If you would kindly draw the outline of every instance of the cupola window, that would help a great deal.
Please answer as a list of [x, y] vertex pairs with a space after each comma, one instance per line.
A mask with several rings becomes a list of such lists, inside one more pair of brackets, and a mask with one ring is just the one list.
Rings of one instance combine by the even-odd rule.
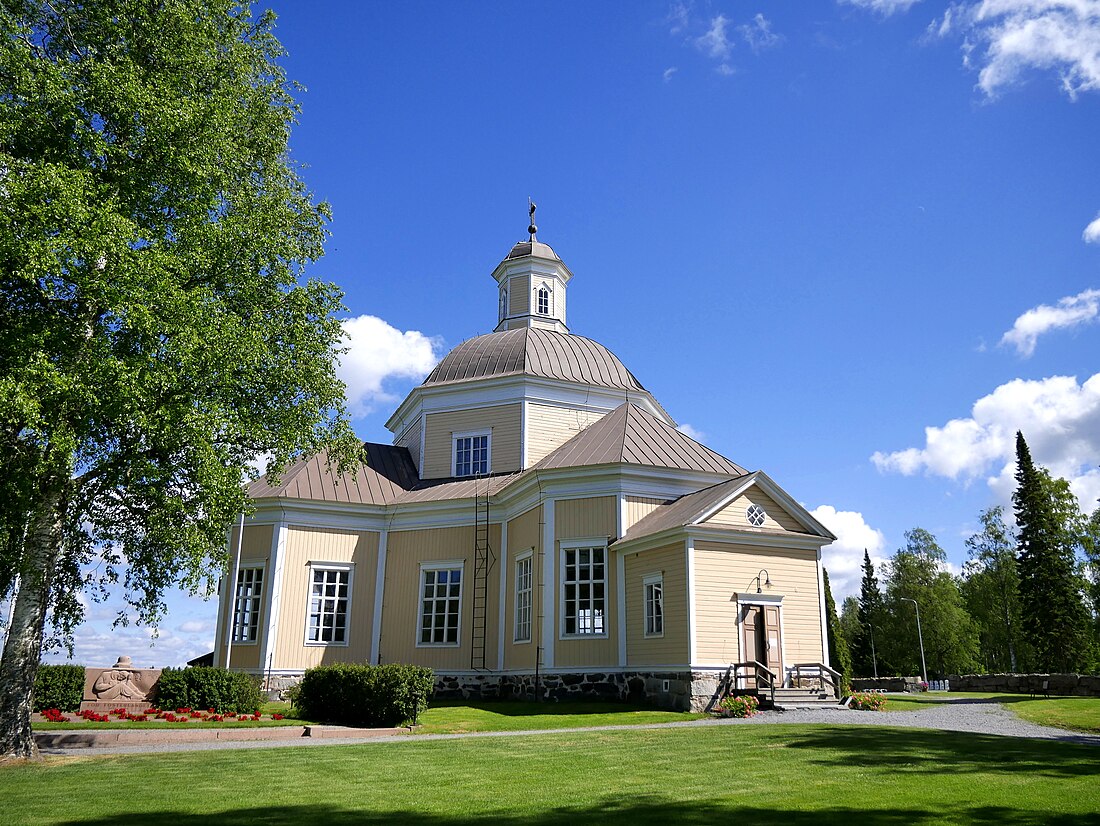
[[548, 287], [543, 286], [537, 289], [537, 313], [541, 315], [551, 315], [551, 294]]
[[502, 320], [506, 318], [508, 314], [509, 305], [508, 288], [506, 284], [500, 288], [499, 313], [499, 320]]

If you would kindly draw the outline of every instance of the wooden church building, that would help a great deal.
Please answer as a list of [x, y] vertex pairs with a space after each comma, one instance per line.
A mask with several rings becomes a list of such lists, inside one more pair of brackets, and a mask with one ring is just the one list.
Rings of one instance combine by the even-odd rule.
[[337, 662], [405, 662], [432, 667], [440, 693], [491, 696], [586, 696], [643, 700], [677, 708], [704, 707], [733, 664], [742, 686], [789, 683], [791, 673], [828, 665], [820, 548], [836, 538], [763, 471], [750, 472], [684, 434], [655, 398], [611, 351], [567, 327], [567, 291], [574, 274], [530, 227], [530, 239], [516, 244], [491, 273], [499, 296], [496, 331], [467, 340], [448, 354], [387, 420], [393, 444], [367, 444], [369, 463], [353, 478], [334, 477], [321, 456], [291, 466], [275, 487], [262, 478], [248, 486], [256, 512], [230, 540], [231, 555], [240, 559], [222, 585], [214, 663], [263, 674], [273, 688], [291, 684], [309, 667]]

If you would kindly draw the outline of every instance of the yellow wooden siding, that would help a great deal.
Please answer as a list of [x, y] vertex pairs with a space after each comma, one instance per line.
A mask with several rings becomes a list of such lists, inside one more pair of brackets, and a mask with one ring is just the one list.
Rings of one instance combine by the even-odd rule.
[[[279, 614], [279, 629], [271, 667], [277, 669], [297, 669], [338, 662], [368, 662], [371, 650], [373, 609], [379, 537], [378, 532], [361, 532], [291, 526], [288, 531]], [[322, 646], [306, 644], [306, 628], [312, 582], [311, 563], [351, 563], [351, 600], [349, 609], [346, 646], [332, 645]]]
[[773, 586], [764, 590], [770, 596], [782, 596], [783, 655], [784, 663], [823, 662], [816, 552], [811, 550], [774, 549], [727, 545], [722, 543], [695, 541], [696, 653], [697, 663], [705, 665], [726, 665], [741, 659], [737, 620], [739, 607], [736, 593], [756, 594], [756, 579], [761, 569], [766, 569]]
[[589, 410], [530, 403], [527, 414], [527, 456], [528, 466], [537, 462], [585, 429], [596, 422], [606, 414], [602, 411]]
[[745, 528], [753, 528], [747, 519], [746, 510], [750, 505], [755, 504], [763, 508], [766, 514], [765, 522], [758, 529], [776, 531], [782, 530], [804, 533], [809, 532], [767, 494], [757, 488], [752, 487], [724, 508], [717, 512], [706, 521], [710, 523], [735, 526]]
[[454, 433], [491, 430], [490, 450], [491, 456], [491, 472], [496, 473], [518, 471], [521, 465], [522, 407], [520, 403], [511, 404], [427, 415], [422, 477], [427, 478], [443, 478], [452, 476], [453, 448], [452, 437]]
[[[505, 642], [505, 652], [504, 669], [533, 669], [535, 664], [535, 654], [540, 632], [538, 617], [539, 584], [541, 577], [539, 550], [541, 531], [540, 520], [541, 506], [537, 506], [508, 523], [508, 553], [502, 556], [506, 574], [505, 599], [505, 623], [502, 630]], [[516, 582], [516, 557], [527, 551], [532, 551], [532, 641], [524, 643], [514, 643]]]
[[520, 315], [528, 313], [531, 299], [530, 292], [530, 278], [526, 276], [519, 276], [509, 279], [509, 315]]
[[561, 593], [561, 540], [578, 539], [593, 539], [595, 544], [615, 535], [616, 523], [617, 496], [570, 500], [555, 501], [555, 534], [556, 538], [555, 577], [559, 585], [553, 595], [555, 616], [555, 667], [606, 666], [618, 663], [617, 622], [616, 567], [613, 553], [609, 549], [605, 555], [606, 598], [605, 611], [605, 626], [608, 630], [608, 637], [561, 639], [562, 618]]
[[[627, 635], [627, 666], [686, 666], [689, 658], [685, 543], [679, 542], [671, 545], [627, 556], [625, 560]], [[664, 634], [660, 637], [645, 637], [644, 610], [644, 579], [654, 573], [662, 576]]]
[[624, 496], [625, 509], [624, 523], [622, 527], [623, 533], [627, 533], [630, 527], [658, 508], [668, 500], [633, 496]]
[[[260, 654], [266, 634], [269, 606], [271, 571], [269, 561], [274, 525], [246, 525], [241, 546], [241, 567], [259, 562], [264, 564], [261, 606], [256, 643], [234, 643], [230, 653], [232, 668], [254, 669], [259, 668]], [[231, 593], [228, 599], [221, 599], [218, 626], [219, 630], [216, 650], [220, 656], [215, 665], [224, 665], [224, 650], [234, 599]], [[229, 543], [230, 560], [235, 559], [239, 530], [236, 526], [231, 532]], [[226, 579], [226, 588], [232, 588], [232, 571]]]
[[408, 449], [414, 465], [419, 469], [420, 463], [420, 455], [422, 424], [423, 420], [419, 418], [395, 443]]
[[[391, 532], [388, 539], [385, 590], [383, 607], [380, 657], [383, 662], [399, 662], [428, 666], [438, 671], [468, 670], [471, 666], [471, 634], [474, 568], [473, 563], [475, 532], [472, 526]], [[421, 592], [421, 562], [450, 561], [462, 562], [461, 608], [458, 646], [416, 646]], [[498, 571], [494, 568], [489, 581], [486, 616], [486, 667], [496, 668], [499, 589]], [[500, 526], [490, 525], [490, 543], [494, 549], [500, 549]]]

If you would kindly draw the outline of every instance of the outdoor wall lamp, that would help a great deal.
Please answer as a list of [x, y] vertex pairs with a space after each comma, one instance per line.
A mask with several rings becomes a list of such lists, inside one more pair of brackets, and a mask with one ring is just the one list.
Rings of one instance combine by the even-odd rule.
[[[763, 586], [771, 587], [770, 575], [766, 569], [761, 569], [756, 578], [758, 585], [756, 593], [761, 595]], [[763, 585], [762, 587], [761, 580], [763, 577]]]

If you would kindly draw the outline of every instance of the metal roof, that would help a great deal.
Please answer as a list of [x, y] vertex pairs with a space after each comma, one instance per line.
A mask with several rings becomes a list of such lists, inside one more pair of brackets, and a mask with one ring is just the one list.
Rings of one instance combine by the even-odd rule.
[[367, 466], [361, 466], [355, 474], [338, 475], [330, 471], [327, 455], [322, 454], [294, 463], [284, 471], [278, 486], [272, 487], [265, 476], [250, 483], [246, 489], [251, 499], [284, 498], [367, 504], [388, 504], [420, 482], [407, 448], [366, 442]]
[[581, 336], [537, 328], [524, 327], [479, 336], [462, 343], [451, 351], [426, 378], [423, 387], [507, 375], [528, 375], [616, 389], [645, 391], [642, 385], [614, 354], [601, 344]]
[[670, 528], [686, 526], [693, 523], [704, 513], [716, 505], [736, 488], [751, 480], [742, 477], [729, 480], [693, 493], [685, 495], [652, 511], [629, 528], [621, 541], [629, 541], [659, 533]]
[[522, 241], [515, 244], [507, 255], [505, 260], [509, 260], [532, 255], [536, 257], [559, 261], [561, 260], [549, 245], [536, 240], [534, 241]]
[[744, 469], [631, 403], [624, 403], [535, 464], [534, 469], [566, 468], [578, 466], [621, 463], [719, 474], [737, 477], [745, 475]]

